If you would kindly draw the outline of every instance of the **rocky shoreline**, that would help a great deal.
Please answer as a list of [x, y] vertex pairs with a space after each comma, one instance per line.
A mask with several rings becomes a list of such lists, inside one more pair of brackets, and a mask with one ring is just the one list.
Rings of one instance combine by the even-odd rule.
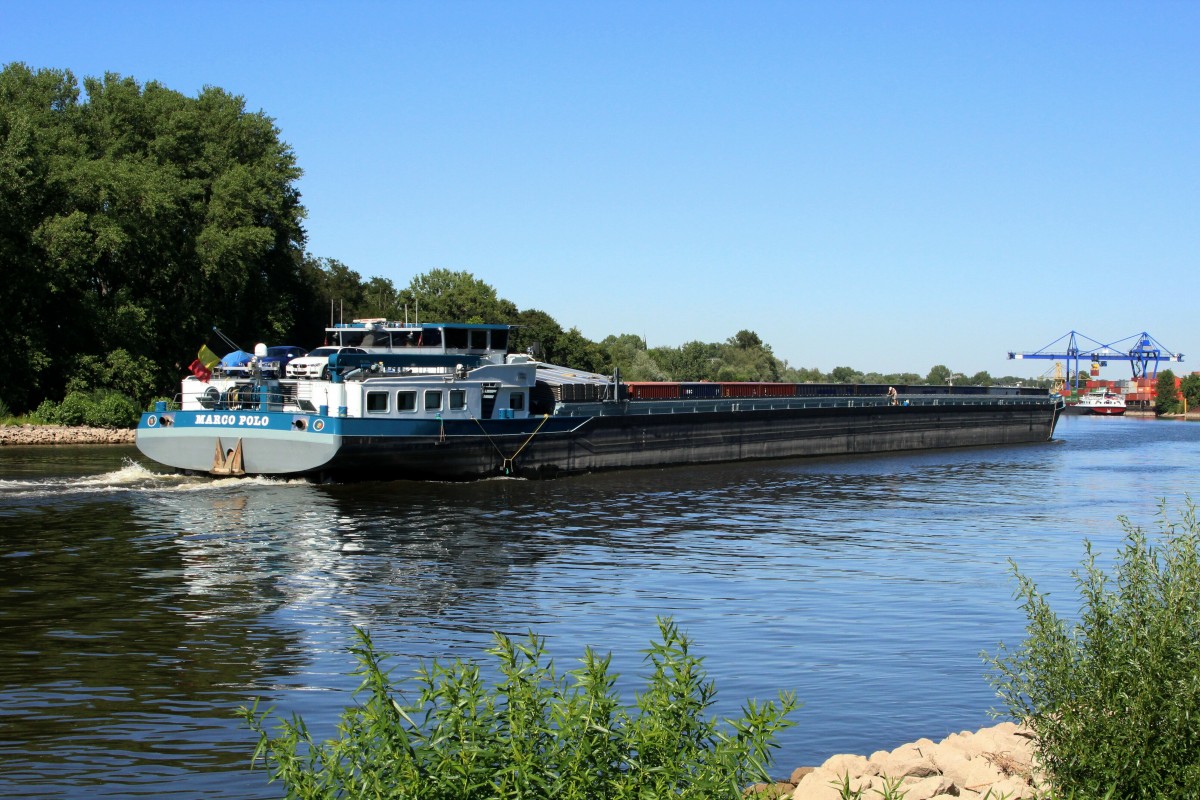
[[136, 432], [132, 429], [112, 429], [81, 426], [39, 425], [0, 425], [0, 446], [53, 445], [105, 444], [133, 444]]
[[1043, 795], [1043, 784], [1034, 763], [1033, 735], [1029, 729], [1011, 722], [1006, 722], [974, 732], [954, 733], [937, 743], [925, 738], [889, 751], [878, 751], [869, 756], [840, 754], [832, 756], [818, 767], [802, 767], [795, 770], [789, 780], [751, 787], [746, 794], [760, 798], [790, 798], [794, 800], [841, 800], [843, 787], [848, 788], [850, 797], [875, 798], [902, 797], [906, 800], [1029, 800]]

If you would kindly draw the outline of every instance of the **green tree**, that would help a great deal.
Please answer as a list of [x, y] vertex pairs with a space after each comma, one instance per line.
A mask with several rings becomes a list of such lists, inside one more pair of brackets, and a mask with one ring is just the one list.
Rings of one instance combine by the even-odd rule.
[[539, 359], [552, 362], [558, 357], [560, 341], [563, 335], [563, 329], [548, 313], [535, 309], [519, 311], [514, 322], [516, 326], [511, 335], [510, 348], [515, 352], [531, 352]]
[[1200, 374], [1193, 374], [1183, 377], [1181, 381], [1181, 392], [1187, 404], [1187, 409], [1190, 411], [1200, 409]]
[[724, 381], [780, 381], [782, 364], [756, 333], [746, 330], [741, 330], [719, 347], [717, 356], [713, 363], [716, 379]]
[[839, 383], [856, 383], [861, 382], [863, 378], [863, 374], [856, 370], [848, 366], [834, 367], [829, 376], [832, 382]]
[[53, 340], [62, 337], [61, 324], [70, 319], [61, 306], [69, 286], [80, 278], [59, 272], [46, 258], [34, 235], [47, 217], [60, 213], [66, 206], [65, 193], [54, 160], [81, 158], [83, 149], [73, 130], [78, 116], [79, 89], [73, 74], [64, 70], [43, 70], [35, 72], [21, 64], [12, 64], [0, 71], [0, 275], [0, 304], [5, 310], [0, 325], [5, 345], [0, 351], [0, 374], [4, 375], [4, 397], [17, 414], [26, 410], [49, 390], [62, 388], [52, 368], [65, 350]]
[[688, 380], [693, 378], [682, 378], [679, 374], [683, 367], [679, 348], [663, 347], [647, 349], [645, 340], [635, 333], [606, 337], [598, 346], [604, 356], [604, 373], [611, 374], [619, 370], [621, 379], [627, 381], [645, 381]]
[[670, 372], [675, 380], [684, 381], [710, 381], [715, 379], [718, 366], [721, 360], [721, 346], [714, 344], [708, 344], [696, 341], [686, 343], [676, 350]]
[[360, 311], [361, 316], [365, 318], [380, 318], [392, 320], [400, 319], [402, 314], [399, 292], [390, 280], [380, 277], [373, 277], [368, 280], [363, 288], [363, 299]]
[[366, 318], [403, 319], [405, 310], [400, 300], [400, 295], [391, 281], [378, 276], [365, 281], [360, 274], [335, 258], [317, 258], [306, 254], [302, 264], [303, 279], [312, 289], [313, 303], [302, 317], [309, 323], [299, 344], [311, 343], [326, 325]]
[[414, 316], [419, 306], [420, 319], [424, 321], [494, 323], [514, 322], [518, 316], [518, 310], [514, 304], [498, 297], [495, 288], [468, 272], [443, 269], [435, 269], [414, 277], [408, 287], [399, 293], [399, 302], [413, 310]]
[[728, 340], [729, 346], [744, 350], [758, 350], [765, 349], [770, 350], [764, 344], [761, 339], [755, 332], [743, 329]]
[[1180, 409], [1180, 405], [1177, 394], [1176, 378], [1172, 370], [1166, 369], [1159, 373], [1155, 385], [1156, 396], [1155, 401], [1155, 412], [1160, 415], [1178, 413]]
[[83, 80], [86, 102], [72, 73], [9, 64], [0, 75], [0, 272], [13, 279], [0, 282], [0, 300], [7, 310], [0, 329], [8, 346], [0, 356], [0, 373], [24, 376], [12, 399], [23, 408], [41, 396], [62, 396], [68, 382], [95, 378], [95, 362], [128, 357], [132, 363], [153, 365], [152, 384], [160, 391], [173, 390], [181, 369], [215, 324], [241, 341], [277, 340], [295, 329], [299, 310], [308, 303], [300, 269], [303, 212], [294, 182], [301, 176], [293, 155], [265, 114], [246, 112], [243, 100], [211, 86], [192, 99], [152, 82], [144, 85], [115, 74]]
[[555, 362], [582, 370], [605, 374], [609, 374], [606, 368], [607, 362], [603, 350], [595, 343], [583, 336], [579, 330], [573, 327], [563, 333], [559, 341]]
[[954, 373], [947, 366], [938, 364], [932, 367], [925, 379], [926, 385], [943, 385], [947, 384]]
[[807, 368], [795, 368], [787, 367], [783, 375], [782, 379], [790, 382], [802, 382], [821, 383], [830, 382], [831, 379], [826, 375], [817, 367]]

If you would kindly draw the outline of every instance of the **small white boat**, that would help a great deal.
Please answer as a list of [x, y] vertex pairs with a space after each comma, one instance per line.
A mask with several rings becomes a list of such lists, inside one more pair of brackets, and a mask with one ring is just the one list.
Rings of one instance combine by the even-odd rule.
[[1082, 397], [1077, 405], [1078, 410], [1082, 413], [1115, 416], [1124, 414], [1126, 410], [1126, 401], [1121, 394], [1102, 389], [1093, 391]]

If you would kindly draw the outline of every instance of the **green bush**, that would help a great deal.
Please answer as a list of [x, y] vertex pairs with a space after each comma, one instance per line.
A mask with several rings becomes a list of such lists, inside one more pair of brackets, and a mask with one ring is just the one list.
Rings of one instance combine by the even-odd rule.
[[1162, 531], [1155, 544], [1141, 529], [1120, 518], [1126, 535], [1111, 577], [1100, 568], [1089, 542], [1082, 569], [1074, 573], [1081, 603], [1078, 621], [1069, 624], [1051, 609], [1046, 595], [1013, 566], [1019, 585], [1017, 595], [1028, 618], [1025, 643], [1011, 652], [1002, 643], [996, 656], [984, 655], [992, 668], [990, 679], [1010, 713], [1035, 731], [1039, 757], [1055, 790], [1062, 795], [1100, 797], [1110, 790], [1115, 798], [1193, 799], [1200, 783], [1200, 530], [1190, 499], [1176, 522], [1169, 519], [1164, 505], [1160, 515]]
[[122, 394], [111, 390], [97, 390], [90, 392], [69, 392], [61, 403], [46, 400], [41, 403], [33, 413], [32, 417], [40, 423], [72, 426], [88, 426], [110, 428], [130, 428], [136, 425], [140, 415], [134, 401]]
[[1159, 373], [1155, 385], [1155, 411], [1158, 415], [1179, 413], [1181, 410], [1175, 383], [1175, 375], [1171, 370], [1167, 369]]
[[118, 348], [102, 355], [84, 354], [75, 357], [68, 368], [69, 377], [66, 386], [67, 394], [78, 392], [86, 394], [99, 390], [117, 392], [123, 395], [143, 400], [153, 394], [155, 367], [151, 358], [131, 355], [128, 351]]
[[84, 424], [96, 427], [113, 428], [130, 428], [135, 426], [140, 416], [139, 410], [133, 400], [123, 394], [112, 391], [98, 391], [91, 395], [91, 403], [84, 416]]
[[89, 395], [79, 392], [69, 392], [57, 408], [55, 422], [62, 425], [79, 426], [87, 424], [86, 419], [91, 409], [93, 402]]
[[263, 760], [291, 798], [422, 798], [426, 800], [505, 798], [572, 800], [620, 798], [740, 798], [746, 784], [766, 779], [775, 734], [793, 724], [785, 718], [796, 706], [794, 696], [782, 693], [778, 703], [747, 703], [741, 718], [720, 724], [704, 717], [716, 695], [702, 668], [702, 659], [689, 652], [690, 642], [671, 621], [659, 619], [660, 640], [646, 652], [652, 672], [633, 709], [626, 709], [617, 698], [609, 660], [586, 648], [579, 668], [560, 676], [545, 657], [544, 640], [532, 634], [520, 643], [497, 633], [489, 654], [497, 661], [498, 681], [487, 686], [477, 664], [460, 661], [423, 667], [409, 681], [414, 690], [408, 695], [393, 683], [367, 632], [356, 628], [357, 643], [351, 650], [358, 663], [360, 702], [344, 710], [336, 739], [316, 743], [300, 717], [278, 721], [276, 737], [267, 732], [267, 713], [244, 707], [239, 712], [260, 738], [254, 761]]

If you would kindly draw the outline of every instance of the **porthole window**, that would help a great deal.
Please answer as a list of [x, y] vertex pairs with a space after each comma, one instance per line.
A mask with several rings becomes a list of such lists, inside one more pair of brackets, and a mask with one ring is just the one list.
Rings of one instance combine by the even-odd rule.
[[397, 391], [396, 400], [397, 398], [397, 410], [403, 412], [408, 412], [415, 411], [417, 407], [417, 395], [416, 391], [406, 390]]

